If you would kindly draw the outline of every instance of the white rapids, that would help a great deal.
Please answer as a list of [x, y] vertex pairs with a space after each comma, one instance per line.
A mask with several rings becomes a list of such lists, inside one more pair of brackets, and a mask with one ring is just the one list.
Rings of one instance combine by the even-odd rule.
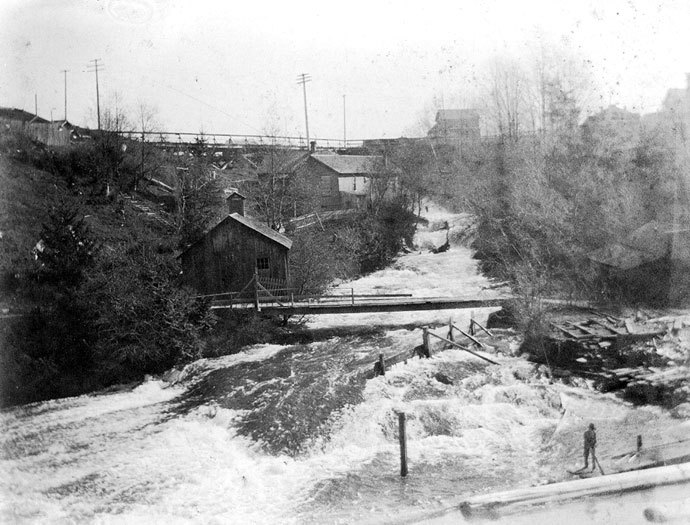
[[[363, 523], [394, 523], [409, 513], [444, 508], [471, 494], [542, 483], [564, 478], [564, 466], [579, 463], [581, 432], [588, 421], [598, 423], [601, 458], [620, 451], [621, 441], [643, 433], [647, 443], [683, 437], [685, 429], [659, 408], [638, 408], [592, 391], [554, 384], [533, 374], [533, 366], [516, 357], [494, 356], [501, 365], [489, 365], [461, 351], [436, 349], [431, 360], [412, 359], [392, 367], [385, 376], [365, 381], [356, 378], [369, 369], [379, 353], [392, 355], [421, 343], [421, 329], [403, 326], [413, 322], [445, 323], [451, 315], [458, 324], [467, 324], [470, 314], [483, 323], [490, 310], [414, 313], [314, 317], [308, 323], [315, 328], [364, 324], [387, 325], [384, 336], [342, 336], [298, 346], [257, 345], [231, 356], [201, 360], [186, 367], [175, 385], [152, 379], [137, 387], [16, 407], [0, 412], [0, 520], [4, 523]], [[415, 253], [402, 256], [392, 267], [342, 286], [360, 292], [408, 292], [420, 296], [443, 295], [492, 296], [488, 281], [479, 274], [469, 248], [454, 246], [443, 254]], [[443, 220], [453, 225], [467, 218], [431, 208], [431, 226], [419, 232], [418, 243], [443, 244], [446, 233], [435, 229], [434, 223]], [[408, 414], [409, 476], [400, 479], [396, 412]], [[441, 372], [452, 384], [437, 380]]]

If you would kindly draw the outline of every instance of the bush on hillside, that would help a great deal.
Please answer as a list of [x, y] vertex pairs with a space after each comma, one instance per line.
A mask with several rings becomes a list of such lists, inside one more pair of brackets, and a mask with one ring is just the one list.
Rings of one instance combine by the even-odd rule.
[[93, 328], [100, 334], [94, 346], [99, 378], [105, 383], [137, 378], [143, 375], [160, 372], [178, 364], [195, 360], [203, 355], [203, 336], [216, 322], [206, 302], [195, 298], [188, 290], [179, 288], [175, 282], [180, 270], [174, 260], [134, 245], [128, 250], [117, 250], [103, 257], [98, 266], [88, 277], [81, 292], [94, 315]]

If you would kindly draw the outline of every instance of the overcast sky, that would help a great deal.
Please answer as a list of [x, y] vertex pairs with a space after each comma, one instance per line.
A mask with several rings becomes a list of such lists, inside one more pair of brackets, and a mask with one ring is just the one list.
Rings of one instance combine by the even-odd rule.
[[85, 69], [89, 61], [97, 57], [105, 65], [100, 77], [101, 107], [113, 103], [114, 93], [130, 111], [141, 102], [156, 107], [160, 124], [165, 130], [216, 133], [258, 134], [270, 131], [292, 135], [304, 135], [304, 113], [301, 87], [296, 83], [299, 73], [309, 73], [313, 80], [307, 84], [310, 134], [317, 137], [343, 138], [343, 95], [346, 95], [348, 139], [413, 135], [422, 116], [432, 110], [434, 97], [448, 107], [471, 105], [481, 90], [487, 61], [496, 56], [531, 57], [539, 47], [563, 47], [587, 69], [595, 96], [590, 109], [614, 103], [643, 112], [656, 111], [668, 87], [685, 87], [685, 71], [690, 72], [690, 1], [666, 1], [503, 1], [317, 1], [91, 0], [0, 0], [0, 105], [33, 111], [36, 94], [40, 116], [62, 118], [64, 111], [63, 69], [67, 69], [67, 118], [77, 124], [95, 127], [95, 77]]

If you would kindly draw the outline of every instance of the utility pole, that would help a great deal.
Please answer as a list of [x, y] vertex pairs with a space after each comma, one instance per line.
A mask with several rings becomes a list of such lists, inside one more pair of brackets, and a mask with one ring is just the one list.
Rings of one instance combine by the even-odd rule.
[[343, 147], [345, 148], [347, 147], [346, 120], [346, 96], [347, 95], [343, 94]]
[[304, 106], [305, 118], [306, 134], [307, 148], [309, 151], [310, 145], [310, 141], [308, 121], [307, 102], [306, 87], [306, 83], [311, 81], [311, 78], [309, 74], [302, 73], [298, 77], [298, 84], [302, 84], [303, 90]]
[[35, 92], [35, 115], [38, 116], [37, 107], [37, 95]]
[[67, 121], [67, 72], [70, 70], [61, 70], [64, 76], [64, 120]]
[[100, 115], [99, 85], [98, 76], [99, 70], [103, 71], [103, 64], [99, 63], [102, 59], [94, 59], [89, 61], [88, 68], [88, 72], [95, 72], [96, 86], [97, 108], [97, 123], [99, 132], [101, 128]]

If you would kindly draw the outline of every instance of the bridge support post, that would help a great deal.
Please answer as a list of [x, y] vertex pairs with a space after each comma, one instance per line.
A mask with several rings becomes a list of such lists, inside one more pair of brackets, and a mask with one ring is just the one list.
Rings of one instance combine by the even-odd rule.
[[385, 366], [384, 355], [380, 352], [378, 359], [378, 360], [374, 365], [374, 377], [376, 377], [380, 375], [385, 375]]
[[408, 473], [407, 458], [406, 433], [406, 414], [401, 412], [402, 413], [398, 413], [399, 425], [399, 433], [400, 455], [401, 470], [400, 473], [401, 477], [406, 477]]
[[447, 338], [452, 341], [454, 341], [453, 330], [453, 319], [451, 318], [449, 318], [448, 329], [448, 334]]
[[428, 328], [425, 327], [423, 330], [423, 351], [426, 358], [430, 358], [431, 357], [430, 348], [429, 337], [429, 333]]

